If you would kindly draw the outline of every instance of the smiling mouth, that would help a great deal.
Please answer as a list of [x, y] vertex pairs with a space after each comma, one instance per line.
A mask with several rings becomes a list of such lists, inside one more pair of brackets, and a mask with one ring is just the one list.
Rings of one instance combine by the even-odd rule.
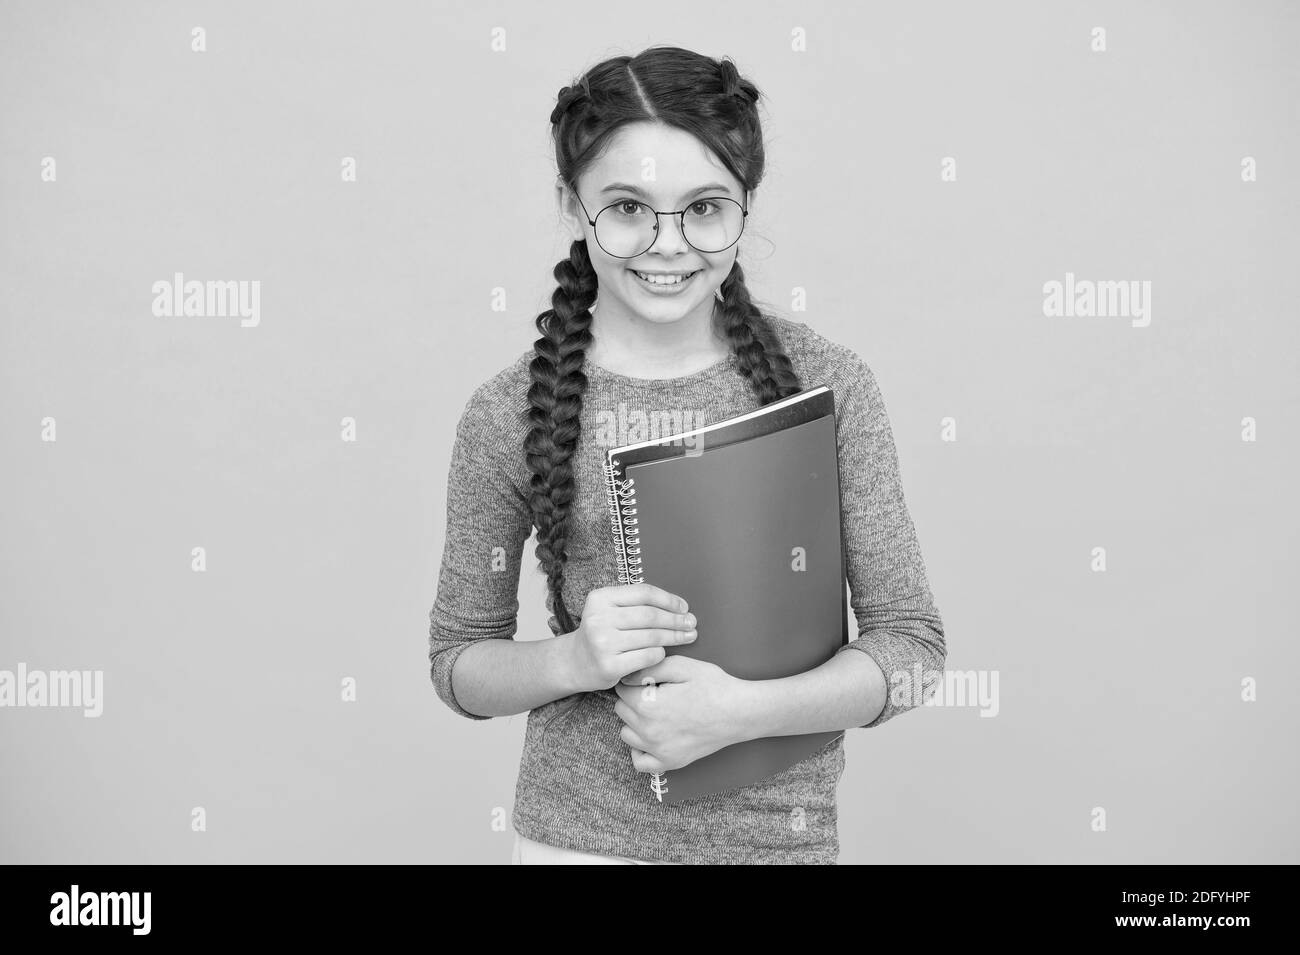
[[633, 269], [628, 269], [642, 281], [652, 285], [670, 287], [680, 285], [692, 279], [703, 270], [697, 270], [681, 275], [655, 275], [638, 271]]

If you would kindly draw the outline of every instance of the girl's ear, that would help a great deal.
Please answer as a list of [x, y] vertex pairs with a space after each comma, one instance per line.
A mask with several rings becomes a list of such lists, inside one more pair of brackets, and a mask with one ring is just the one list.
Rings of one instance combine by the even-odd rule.
[[572, 192], [564, 181], [557, 176], [556, 183], [556, 192], [557, 208], [563, 225], [569, 233], [573, 241], [581, 241], [586, 237], [583, 227], [584, 219], [581, 215], [581, 210]]

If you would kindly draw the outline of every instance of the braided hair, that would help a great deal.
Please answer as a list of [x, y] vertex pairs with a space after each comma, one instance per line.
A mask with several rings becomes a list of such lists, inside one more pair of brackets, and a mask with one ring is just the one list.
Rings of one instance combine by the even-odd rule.
[[[551, 118], [559, 177], [571, 187], [619, 127], [638, 121], [656, 121], [690, 132], [714, 152], [748, 192], [758, 186], [764, 172], [764, 149], [757, 105], [760, 93], [753, 83], [741, 77], [731, 59], [716, 60], [678, 47], [658, 45], [633, 56], [616, 56], [595, 65], [573, 84], [560, 90]], [[575, 476], [572, 465], [580, 434], [579, 419], [587, 381], [582, 369], [586, 351], [593, 344], [591, 307], [597, 298], [597, 276], [584, 240], [577, 240], [553, 270], [557, 285], [549, 308], [534, 320], [541, 337], [535, 341], [528, 398], [529, 427], [522, 446], [530, 475], [529, 501], [537, 534], [536, 556], [547, 577], [548, 605], [564, 634], [577, 629], [562, 596], [567, 545], [571, 534]], [[801, 384], [768, 321], [752, 301], [738, 260], [720, 287], [713, 319], [732, 346], [740, 370], [763, 406], [800, 391]]]

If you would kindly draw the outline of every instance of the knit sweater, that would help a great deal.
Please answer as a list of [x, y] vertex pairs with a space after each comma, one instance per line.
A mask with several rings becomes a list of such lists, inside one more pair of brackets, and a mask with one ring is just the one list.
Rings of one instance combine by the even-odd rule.
[[[619, 696], [611, 689], [571, 695], [536, 707], [528, 715], [512, 814], [515, 831], [536, 841], [586, 852], [692, 864], [836, 864], [839, 852], [836, 793], [844, 767], [843, 733], [805, 760], [754, 785], [673, 805], [655, 799], [647, 775], [634, 769], [614, 706]], [[796, 321], [776, 315], [769, 319], [804, 388], [826, 383], [834, 392], [847, 572], [857, 636], [838, 652], [865, 652], [880, 666], [890, 690], [884, 709], [867, 727], [877, 727], [917, 704], [917, 693], [893, 693], [893, 686], [919, 672], [943, 670], [946, 641], [904, 495], [891, 427], [873, 372], [856, 353]], [[518, 583], [525, 546], [534, 530], [527, 495], [531, 476], [521, 451], [527, 423], [530, 349], [473, 390], [459, 417], [449, 470], [445, 543], [435, 601], [430, 614], [429, 660], [435, 692], [452, 711], [471, 720], [487, 719], [460, 706], [453, 691], [452, 672], [459, 655], [478, 639], [512, 639], [517, 631]], [[673, 434], [755, 409], [760, 405], [734, 354], [698, 372], [670, 379], [636, 379], [584, 362], [588, 384], [582, 401], [571, 526], [562, 594], [576, 623], [591, 588], [620, 584], [601, 467], [608, 448]], [[552, 636], [562, 632], [556, 616], [550, 613]], [[538, 561], [530, 557], [530, 572], [540, 572]]]

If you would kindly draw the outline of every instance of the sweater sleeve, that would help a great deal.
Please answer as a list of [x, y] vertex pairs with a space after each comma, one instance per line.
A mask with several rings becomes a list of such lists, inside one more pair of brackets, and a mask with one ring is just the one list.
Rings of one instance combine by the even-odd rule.
[[863, 728], [874, 727], [921, 703], [920, 689], [912, 690], [917, 665], [925, 680], [928, 672], [941, 673], [946, 659], [946, 643], [940, 613], [934, 602], [914, 527], [905, 502], [895, 444], [884, 402], [873, 373], [861, 358], [849, 350], [849, 371], [837, 401], [837, 432], [842, 501], [842, 521], [852, 608], [857, 619], [858, 636], [838, 652], [860, 651], [872, 657], [885, 675], [887, 694], [883, 712]]
[[457, 658], [475, 641], [485, 639], [512, 639], [518, 627], [518, 586], [523, 548], [532, 531], [531, 510], [525, 497], [512, 479], [511, 455], [522, 455], [522, 449], [513, 446], [514, 429], [495, 419], [493, 400], [482, 385], [470, 397], [458, 421], [448, 473], [445, 538], [436, 596], [430, 613], [429, 656], [431, 678], [439, 698], [457, 714], [476, 720], [490, 719], [464, 709], [453, 695], [452, 672]]

